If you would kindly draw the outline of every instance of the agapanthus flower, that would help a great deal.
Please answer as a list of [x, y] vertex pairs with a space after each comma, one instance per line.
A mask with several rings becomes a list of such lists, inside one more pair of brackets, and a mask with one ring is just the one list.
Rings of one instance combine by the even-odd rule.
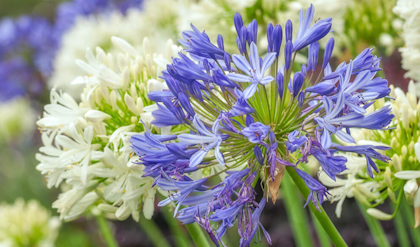
[[[111, 36], [118, 36], [129, 42], [138, 51], [142, 51], [143, 46], [146, 49], [143, 53], [150, 53], [150, 60], [158, 59], [151, 52], [165, 47], [167, 39], [176, 39], [179, 31], [178, 24], [182, 15], [188, 6], [180, 1], [156, 0], [94, 0], [90, 1], [74, 0], [70, 2], [64, 2], [57, 8], [55, 28], [57, 35], [60, 39], [59, 46], [52, 61], [54, 70], [48, 81], [49, 88], [55, 87], [64, 91], [77, 100], [84, 86], [75, 86], [70, 83], [80, 74], [80, 67], [74, 62], [83, 58], [86, 53], [86, 48], [90, 47], [94, 53], [95, 47], [101, 47], [106, 53], [112, 53], [115, 57], [120, 52], [108, 44]], [[143, 39], [138, 37], [147, 37], [150, 41], [143, 45]], [[166, 62], [158, 61], [159, 66], [166, 66]], [[144, 57], [143, 63], [149, 61], [148, 57]], [[148, 23], [148, 25], [139, 25], [139, 23]], [[169, 50], [172, 45], [167, 45]], [[178, 8], [172, 8], [176, 4]]]
[[[74, 220], [93, 207], [97, 207], [108, 218], [123, 220], [131, 215], [137, 222], [140, 218], [140, 208], [146, 219], [150, 219], [154, 211], [154, 201], [157, 187], [152, 187], [154, 180], [143, 175], [148, 172], [135, 163], [138, 158], [131, 148], [129, 140], [133, 134], [148, 130], [161, 133], [168, 132], [167, 128], [160, 128], [152, 124], [153, 116], [147, 107], [155, 109], [156, 105], [147, 97], [147, 93], [168, 88], [165, 82], [159, 78], [159, 62], [153, 61], [147, 38], [144, 43], [146, 53], [139, 51], [126, 41], [115, 36], [110, 41], [115, 49], [121, 51], [115, 56], [97, 47], [96, 53], [87, 48], [85, 60], [76, 61], [84, 71], [73, 81], [84, 86], [80, 103], [67, 93], [51, 89], [51, 102], [45, 106], [43, 117], [37, 121], [42, 137], [43, 145], [36, 157], [39, 162], [37, 169], [46, 176], [47, 184], [49, 188], [67, 184], [66, 189], [53, 204], [63, 220]], [[157, 61], [168, 63], [171, 58], [177, 56], [171, 52], [179, 49], [168, 40], [166, 56], [154, 54]], [[176, 147], [169, 147], [169, 151], [176, 152]]]
[[50, 212], [39, 203], [38, 201], [32, 200], [25, 202], [22, 198], [18, 198], [13, 204], [7, 204], [3, 202], [0, 205], [0, 216], [2, 220], [0, 223], [0, 246], [32, 246], [47, 247], [54, 246], [54, 243], [58, 236], [61, 223], [57, 217], [52, 216]]
[[334, 182], [325, 176], [321, 177], [321, 183], [334, 188], [329, 190], [332, 201], [338, 201], [336, 212], [339, 217], [341, 213], [342, 203], [346, 197], [354, 197], [359, 201], [369, 207], [368, 214], [382, 220], [390, 220], [395, 216], [395, 212], [388, 214], [374, 208], [388, 198], [398, 206], [405, 199], [414, 209], [416, 222], [415, 227], [420, 225], [418, 218], [420, 211], [420, 196], [418, 187], [420, 164], [420, 156], [419, 113], [420, 105], [416, 93], [416, 86], [412, 80], [408, 87], [408, 92], [404, 93], [401, 89], [390, 86], [390, 99], [386, 101], [382, 99], [378, 100], [373, 104], [366, 108], [368, 115], [373, 114], [385, 108], [391, 110], [395, 117], [389, 125], [391, 127], [389, 131], [369, 131], [365, 129], [357, 130], [353, 135], [357, 146], [349, 145], [342, 143], [335, 145], [337, 151], [348, 158], [348, 165], [349, 169], [340, 173], [345, 176]]
[[[301, 166], [307, 162], [309, 156], [314, 156], [321, 164], [323, 172], [333, 179], [347, 169], [345, 157], [340, 155], [336, 137], [348, 143], [354, 142], [351, 132], [352, 128], [386, 129], [393, 116], [387, 108], [370, 113], [358, 109], [370, 106], [374, 101], [387, 96], [369, 85], [376, 83], [375, 75], [378, 70], [378, 59], [367, 50], [354, 60], [341, 64], [333, 73], [327, 61], [320, 71], [313, 69], [318, 66], [318, 48], [316, 43], [330, 31], [332, 19], [320, 20], [313, 24], [314, 9], [312, 5], [307, 9], [304, 21], [302, 10], [298, 36], [293, 39], [289, 21], [285, 29], [285, 44], [281, 50], [283, 28], [278, 27], [275, 32], [271, 25], [267, 26], [269, 43], [267, 54], [260, 59], [255, 34], [259, 32], [256, 20], [245, 26], [240, 13], [235, 14], [234, 21], [237, 34], [238, 53], [230, 54], [223, 50], [225, 40], [218, 35], [217, 46], [212, 44], [209, 36], [192, 25], [194, 32], [186, 31], [181, 42], [186, 49], [162, 73], [171, 93], [162, 93], [156, 98], [164, 104], [156, 112], [161, 112], [165, 108], [167, 126], [173, 125], [173, 119], [177, 118], [176, 124], [186, 127], [184, 133], [174, 132], [170, 135], [148, 133], [132, 136], [133, 149], [139, 157], [138, 164], [143, 165], [147, 176], [154, 177], [156, 186], [174, 193], [159, 205], [167, 205], [169, 201], [185, 206], [176, 216], [185, 224], [196, 222], [204, 228], [216, 245], [223, 244], [222, 238], [228, 228], [237, 224], [240, 237], [240, 246], [248, 246], [260, 226], [259, 218], [266, 199], [256, 202], [256, 187], [260, 177], [264, 184], [264, 199], [271, 195], [275, 201], [284, 171], [300, 176], [311, 191], [307, 201], [319, 208], [328, 193], [326, 187], [304, 172]], [[310, 65], [297, 66], [295, 59], [297, 51], [302, 51], [309, 47]], [[362, 153], [369, 158], [388, 159], [376, 154], [370, 147]], [[305, 90], [319, 83], [328, 84], [328, 90]], [[280, 45], [278, 51], [287, 54], [285, 61], [277, 55], [277, 41]], [[196, 170], [202, 170], [203, 177], [196, 178]], [[334, 42], [330, 40], [328, 49], [332, 51]], [[164, 126], [166, 119], [162, 117], [158, 122]], [[360, 94], [367, 96], [354, 101]], [[359, 75], [352, 80], [353, 73]], [[270, 238], [263, 229], [269, 243]], [[328, 53], [324, 59], [330, 60]], [[294, 71], [298, 67], [302, 69]]]

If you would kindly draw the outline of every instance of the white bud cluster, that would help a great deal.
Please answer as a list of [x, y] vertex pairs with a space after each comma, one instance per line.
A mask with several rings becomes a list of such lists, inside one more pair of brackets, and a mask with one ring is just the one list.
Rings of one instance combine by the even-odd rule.
[[151, 124], [153, 117], [147, 109], [155, 107], [146, 95], [150, 92], [167, 88], [166, 84], [159, 78], [160, 72], [180, 50], [171, 40], [167, 41], [165, 56], [152, 53], [148, 38], [143, 39], [143, 51], [138, 51], [126, 41], [117, 37], [112, 37], [112, 43], [121, 53], [108, 53], [98, 47], [93, 51], [87, 47], [85, 60], [77, 60], [76, 64], [87, 73], [74, 79], [71, 84], [83, 84], [84, 88], [80, 98], [82, 102], [76, 102], [68, 93], [51, 90], [51, 103], [45, 106], [43, 116], [37, 123], [42, 134], [43, 145], [36, 157], [39, 162], [37, 169], [46, 175], [48, 187], [62, 187], [63, 192], [53, 206], [61, 214], [60, 218], [66, 220], [75, 219], [94, 205], [110, 218], [123, 220], [131, 215], [137, 222], [140, 216], [139, 212], [141, 208], [144, 216], [149, 219], [153, 216], [156, 187], [152, 188], [153, 178], [143, 177], [144, 173], [141, 165], [135, 164], [138, 159], [131, 149], [130, 138], [134, 133], [140, 133], [146, 129], [138, 122], [141, 120], [154, 131], [163, 132]]
[[39, 202], [33, 200], [26, 202], [20, 198], [16, 200], [14, 204], [0, 204], [0, 246], [30, 246], [49, 247], [54, 246], [54, 241], [56, 240], [61, 223], [57, 217], [52, 217], [49, 211], [39, 204]]

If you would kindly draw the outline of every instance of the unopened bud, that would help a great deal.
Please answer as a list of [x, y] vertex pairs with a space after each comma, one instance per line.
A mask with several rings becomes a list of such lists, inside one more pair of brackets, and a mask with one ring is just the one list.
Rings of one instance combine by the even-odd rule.
[[371, 216], [377, 219], [382, 220], [391, 220], [393, 218], [392, 215], [385, 213], [375, 208], [369, 208], [368, 210], [367, 208], [367, 213]]
[[409, 205], [413, 205], [414, 203], [414, 198], [419, 187], [418, 186], [416, 179], [409, 179], [405, 184], [403, 188], [407, 201]]
[[395, 203], [396, 203], [396, 197], [394, 192], [388, 187], [387, 191], [390, 199]]
[[127, 90], [128, 87], [130, 82], [130, 77], [128, 68], [127, 67], [123, 70], [122, 77], [122, 81], [123, 79], [122, 83], [122, 85], [123, 83], [122, 88], [124, 91]]
[[117, 63], [120, 70], [123, 71], [128, 65], [128, 63], [125, 63], [128, 61], [125, 61], [125, 57], [121, 52], [119, 55], [118, 53], [117, 59]]
[[398, 138], [393, 137], [391, 141], [391, 145], [392, 149], [398, 149], [399, 145], [399, 143], [397, 139]]
[[132, 116], [131, 119], [130, 118], [132, 124], [137, 124], [139, 121], [137, 117], [136, 116]]
[[109, 89], [104, 85], [102, 83], [99, 87], [102, 95], [105, 100], [108, 104], [111, 104], [110, 99], [110, 94]]
[[138, 97], [137, 91], [135, 83], [131, 83], [130, 90], [130, 95], [134, 98], [132, 99], [137, 99]]
[[136, 115], [139, 115], [140, 113], [136, 106], [136, 105], [133, 99], [130, 95], [126, 94], [125, 93], [124, 100], [129, 110]]
[[401, 161], [398, 155], [396, 154], [394, 154], [392, 158], [392, 164], [397, 172], [402, 170], [402, 166]]
[[387, 166], [385, 171], [384, 176], [385, 183], [388, 187], [389, 188], [393, 191], [393, 187], [391, 175], [391, 170], [389, 166]]
[[407, 146], [405, 145], [403, 145], [401, 149], [402, 158], [403, 156], [404, 158], [407, 154], [408, 150], [407, 151]]

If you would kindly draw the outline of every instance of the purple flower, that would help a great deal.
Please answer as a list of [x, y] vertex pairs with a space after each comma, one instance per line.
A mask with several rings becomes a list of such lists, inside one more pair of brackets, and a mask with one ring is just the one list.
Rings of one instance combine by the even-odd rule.
[[[203, 146], [203, 147], [198, 150], [190, 159], [190, 167], [196, 166], [200, 164], [204, 157], [211, 149], [215, 148], [215, 156], [221, 165], [225, 165], [223, 155], [220, 151], [220, 147], [222, 140], [222, 136], [218, 133], [220, 126], [220, 122], [215, 122], [212, 129], [211, 133], [199, 118], [197, 114], [194, 117], [193, 124], [199, 133], [199, 135], [187, 134], [179, 134], [178, 138], [180, 142], [190, 144], [202, 144]], [[209, 145], [205, 146], [203, 144], [207, 144]]]
[[253, 96], [257, 89], [259, 84], [264, 85], [269, 83], [275, 79], [271, 76], [264, 76], [265, 71], [269, 68], [274, 61], [276, 53], [270, 53], [266, 56], [262, 62], [259, 57], [257, 47], [255, 43], [251, 43], [250, 48], [251, 52], [250, 57], [251, 64], [243, 55], [233, 55], [233, 61], [236, 66], [242, 71], [247, 74], [246, 75], [235, 73], [231, 73], [227, 75], [231, 80], [239, 82], [249, 82], [253, 83], [244, 90], [244, 97], [247, 99]]
[[191, 24], [192, 31], [184, 31], [182, 34], [183, 39], [177, 40], [186, 48], [185, 50], [191, 53], [198, 55], [207, 55], [215, 60], [216, 55], [223, 57], [225, 52], [223, 49], [212, 44], [209, 38], [205, 32], [201, 32]]
[[296, 137], [300, 134], [298, 130], [296, 130], [288, 134], [288, 141], [286, 142], [286, 146], [289, 152], [293, 153], [299, 148], [307, 141], [307, 137], [303, 136]]
[[347, 160], [345, 157], [341, 156], [333, 156], [329, 155], [324, 152], [319, 148], [315, 146], [312, 146], [310, 153], [319, 161], [321, 166], [323, 170], [329, 177], [335, 181], [335, 176], [346, 170], [347, 170], [346, 164]]
[[382, 155], [373, 149], [385, 150], [389, 150], [390, 148], [391, 147], [379, 146], [368, 145], [352, 146], [342, 146], [336, 145], [338, 146], [335, 146], [337, 150], [347, 152], [351, 152], [359, 154], [365, 156], [367, 161], [367, 169], [369, 176], [373, 178], [373, 175], [372, 168], [378, 173], [379, 171], [376, 165], [373, 161], [372, 158], [380, 160], [387, 163], [387, 162], [391, 160], [388, 156]]
[[312, 202], [319, 211], [321, 211], [318, 205], [319, 202], [320, 206], [323, 203], [324, 199], [328, 193], [327, 189], [320, 183], [306, 173], [296, 168], [297, 169], [295, 169], [298, 174], [304, 181], [306, 185], [310, 190], [310, 193], [307, 199], [305, 206], [306, 207], [311, 200]]
[[270, 131], [270, 127], [263, 124], [259, 122], [255, 122], [257, 123], [253, 123], [249, 126], [243, 129], [242, 132], [244, 135], [244, 136], [248, 137], [248, 140], [253, 143], [261, 143], [265, 138], [269, 132]]
[[305, 19], [303, 19], [303, 9], [300, 10], [300, 22], [298, 34], [294, 43], [293, 44], [294, 51], [298, 51], [311, 44], [321, 39], [328, 34], [331, 28], [332, 22], [332, 18], [323, 19], [317, 22], [311, 27], [309, 27], [311, 22], [312, 22], [313, 16], [315, 10], [312, 4], [307, 10], [305, 15]]

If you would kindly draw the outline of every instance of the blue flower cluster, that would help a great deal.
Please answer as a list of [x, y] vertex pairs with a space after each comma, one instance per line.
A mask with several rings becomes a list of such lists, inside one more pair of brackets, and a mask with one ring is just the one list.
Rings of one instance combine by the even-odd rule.
[[99, 13], [103, 14], [115, 9], [119, 9], [124, 13], [130, 7], [140, 8], [142, 0], [127, 0], [123, 1], [103, 0], [95, 0], [91, 1], [79, 0], [62, 3], [57, 9], [55, 22], [51, 23], [43, 17], [29, 16], [22, 16], [16, 19], [5, 18], [0, 21], [0, 102], [10, 100], [25, 95], [38, 96], [43, 92], [46, 82], [52, 71], [52, 63], [56, 53], [60, 46], [61, 37], [74, 23], [76, 17]]
[[56, 42], [53, 33], [53, 28], [47, 20], [40, 18], [27, 16], [23, 16], [15, 20], [7, 18], [3, 19], [0, 23], [0, 76], [1, 80], [0, 85], [0, 102], [9, 100], [27, 93], [38, 94], [42, 92], [44, 79], [51, 73], [51, 60], [53, 57], [56, 46]]
[[[230, 54], [225, 51], [223, 37], [217, 37], [217, 46], [212, 43], [206, 33], [198, 30], [191, 24], [193, 31], [185, 31], [180, 42], [185, 48], [162, 73], [169, 89], [161, 92], [151, 92], [148, 97], [157, 102], [158, 109], [153, 112], [155, 126], [161, 127], [177, 125], [183, 125], [188, 132], [175, 135], [161, 135], [150, 132], [133, 136], [131, 140], [133, 150], [140, 157], [139, 164], [144, 165], [145, 175], [155, 178], [155, 184], [164, 190], [175, 192], [158, 205], [163, 206], [172, 202], [176, 203], [175, 216], [185, 224], [197, 223], [203, 227], [216, 245], [223, 244], [222, 238], [227, 229], [237, 223], [240, 237], [240, 246], [248, 246], [260, 228], [270, 244], [271, 239], [258, 220], [267, 199], [257, 202], [255, 187], [259, 178], [265, 183], [263, 199], [267, 197], [271, 190], [278, 191], [273, 184], [279, 184], [286, 167], [288, 172], [294, 172], [301, 177], [310, 190], [306, 205], [311, 202], [318, 208], [327, 197], [327, 191], [325, 187], [298, 167], [307, 162], [311, 154], [319, 161], [323, 171], [334, 180], [338, 174], [346, 170], [346, 158], [339, 155], [339, 151], [352, 152], [366, 156], [368, 163], [367, 171], [371, 177], [376, 167], [372, 158], [387, 162], [388, 158], [379, 154], [375, 149], [384, 150], [386, 147], [368, 146], [341, 146], [333, 142], [336, 138], [348, 143], [354, 143], [350, 128], [386, 129], [393, 117], [388, 106], [368, 115], [366, 110], [375, 100], [385, 97], [390, 91], [386, 80], [375, 77], [380, 59], [371, 54], [372, 50], [368, 48], [353, 60], [339, 65], [333, 72], [329, 63], [334, 45], [334, 38], [330, 39], [324, 52], [322, 65], [318, 65], [319, 49], [318, 41], [330, 32], [332, 18], [321, 20], [311, 25], [315, 8], [311, 5], [304, 15], [301, 9], [298, 36], [293, 40], [293, 26], [290, 20], [285, 25], [284, 65], [280, 65], [283, 37], [282, 26], [269, 24], [267, 28], [268, 47], [264, 58], [260, 57], [257, 44], [257, 23], [254, 19], [247, 27], [243, 24], [241, 16], [237, 13], [234, 18], [239, 54]], [[301, 51], [308, 46], [308, 63], [299, 66], [294, 60], [297, 53]], [[192, 179], [191, 173], [201, 169], [207, 175], [198, 180]], [[216, 177], [224, 174], [223, 179], [216, 182]]]

